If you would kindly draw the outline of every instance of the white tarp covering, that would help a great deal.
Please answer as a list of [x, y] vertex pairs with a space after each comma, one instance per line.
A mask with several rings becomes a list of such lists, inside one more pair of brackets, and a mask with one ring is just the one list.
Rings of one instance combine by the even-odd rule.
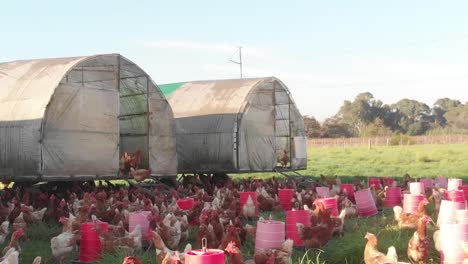
[[177, 168], [174, 124], [172, 110], [149, 76], [135, 64], [118, 54], [84, 57], [17, 61], [0, 64], [0, 176], [13, 176], [15, 180], [40, 175], [44, 178], [64, 180], [69, 176], [116, 177], [118, 172], [120, 155], [124, 151], [134, 152], [138, 148], [142, 150], [142, 167], [150, 167], [155, 175], [175, 175]]
[[293, 101], [290, 97], [288, 89], [275, 77], [264, 78], [233, 80], [201, 81], [184, 83], [172, 93], [168, 99], [172, 107], [176, 121], [177, 149], [179, 172], [231, 172], [254, 171], [271, 171], [276, 168], [278, 155], [285, 150], [292, 153], [290, 168], [295, 169], [301, 169], [306, 167], [306, 160], [295, 158], [293, 137], [305, 135], [303, 120]]

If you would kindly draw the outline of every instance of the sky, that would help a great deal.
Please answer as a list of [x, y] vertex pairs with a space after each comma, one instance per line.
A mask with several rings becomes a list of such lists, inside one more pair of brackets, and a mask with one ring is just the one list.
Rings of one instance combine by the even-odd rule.
[[345, 100], [351, 100], [361, 92], [370, 92], [385, 103], [392, 104], [403, 98], [417, 99], [431, 106], [439, 98], [448, 97], [468, 102], [468, 1], [403, 0], [383, 1], [368, 0], [286, 1], [263, 0], [209, 1], [205, 0], [189, 1], [144, 1], [96, 1], [32, 1], [3, 1], [0, 10], [0, 61], [38, 58], [80, 56], [107, 53], [119, 53], [138, 64], [159, 84], [184, 81], [239, 78], [239, 67], [228, 59], [238, 60], [237, 47], [242, 46], [244, 77], [274, 76], [282, 80], [289, 89], [301, 113], [323, 120], [335, 114]]

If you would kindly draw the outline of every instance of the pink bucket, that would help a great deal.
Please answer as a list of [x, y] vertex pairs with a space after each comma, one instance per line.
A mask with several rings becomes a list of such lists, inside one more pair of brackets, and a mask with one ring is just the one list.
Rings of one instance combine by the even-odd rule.
[[444, 195], [445, 199], [455, 202], [465, 203], [465, 199], [464, 192], [459, 190], [455, 190], [457, 191], [450, 191], [444, 192]]
[[420, 179], [420, 182], [424, 185], [424, 189], [431, 189], [433, 186], [433, 179], [429, 178], [423, 178], [425, 179]]
[[390, 177], [385, 177], [387, 178], [383, 178], [384, 187], [385, 186], [392, 187], [392, 186], [394, 182], [394, 178]]
[[258, 250], [269, 249], [281, 247], [285, 240], [285, 223], [283, 222], [271, 220], [263, 220], [257, 222], [256, 234], [255, 245], [255, 249]]
[[446, 190], [448, 183], [448, 179], [444, 177], [438, 177], [434, 179], [434, 186], [437, 186], [439, 188], [445, 188]]
[[247, 201], [249, 197], [250, 196], [253, 201], [253, 202], [255, 206], [255, 213], [257, 217], [258, 215], [258, 203], [257, 199], [256, 192], [241, 192], [239, 193], [240, 197], [240, 205], [241, 213], [243, 208], [243, 207]]
[[102, 251], [100, 239], [98, 234], [95, 229], [96, 225], [100, 227], [104, 233], [108, 233], [108, 223], [102, 222], [96, 221], [98, 222], [91, 222], [85, 223], [81, 225], [81, 230], [80, 253], [80, 262], [88, 263], [89, 262], [93, 262], [99, 259]]
[[330, 189], [327, 187], [316, 187], [316, 191], [318, 195], [319, 198], [325, 198], [330, 196]]
[[442, 200], [441, 202], [437, 223], [439, 226], [443, 224], [454, 224], [456, 221], [456, 210], [466, 209], [465, 208], [465, 204], [463, 203], [459, 203], [451, 201], [446, 200]]
[[355, 192], [355, 198], [358, 211], [359, 216], [372, 216], [378, 213], [377, 208], [371, 193], [370, 189], [364, 189]]
[[411, 182], [409, 183], [410, 193], [413, 194], [424, 194], [425, 192], [425, 188], [423, 184], [424, 183], [418, 182]]
[[132, 232], [136, 226], [136, 225], [140, 225], [142, 233], [143, 240], [147, 240], [149, 235], [149, 221], [148, 217], [151, 215], [151, 211], [139, 211], [137, 212], [130, 212], [129, 215], [129, 232]]
[[354, 188], [353, 184], [341, 184], [340, 187], [341, 191], [344, 193], [346, 189], [347, 198], [354, 202]]
[[278, 197], [281, 204], [284, 210], [291, 210], [292, 205], [291, 202], [293, 196], [294, 190], [292, 189], [279, 189], [278, 192]]
[[370, 186], [374, 185], [376, 190], [381, 189], [381, 183], [379, 178], [369, 178], [368, 181], [368, 187], [372, 187]]
[[311, 225], [310, 219], [310, 215], [309, 211], [305, 210], [297, 210], [295, 211], [286, 211], [286, 236], [288, 239], [292, 239], [293, 241], [294, 246], [300, 246], [304, 245], [304, 243], [300, 238], [298, 234], [297, 229], [296, 223], [300, 223], [304, 224], [305, 227], [310, 227]]
[[463, 183], [462, 179], [460, 179], [450, 178], [449, 180], [448, 178], [447, 191], [449, 191], [458, 190], [460, 185], [461, 187], [463, 184]]
[[401, 205], [402, 201], [402, 197], [401, 188], [399, 187], [387, 187], [386, 191], [385, 192], [385, 206], [387, 207], [391, 207], [399, 205]]
[[440, 233], [441, 257], [441, 263], [463, 263], [464, 259], [464, 255], [462, 245], [463, 238], [463, 234], [462, 229], [467, 225], [449, 224], [441, 224], [440, 227]]
[[194, 250], [190, 251], [185, 254], [185, 264], [224, 264], [225, 262], [225, 257], [224, 252], [223, 250], [215, 249], [200, 249], [198, 250]]
[[330, 209], [331, 215], [332, 216], [338, 216], [338, 210], [337, 201], [336, 197], [333, 197], [329, 198], [324, 198], [319, 200], [324, 204], [325, 209]]
[[416, 212], [419, 204], [425, 198], [424, 195], [418, 194], [404, 194], [403, 205], [403, 211], [406, 213], [411, 213]]
[[464, 193], [465, 201], [467, 201], [468, 199], [468, 185], [461, 185], [463, 186], [459, 186], [459, 190], [462, 190]]

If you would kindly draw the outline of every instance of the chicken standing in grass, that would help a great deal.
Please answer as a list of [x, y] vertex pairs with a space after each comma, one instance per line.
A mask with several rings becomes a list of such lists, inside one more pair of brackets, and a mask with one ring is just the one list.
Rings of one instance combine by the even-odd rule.
[[19, 264], [19, 252], [14, 249], [15, 248], [10, 248], [9, 250], [5, 252], [4, 256], [0, 259], [0, 264]]
[[252, 198], [253, 197], [249, 195], [246, 202], [242, 208], [242, 213], [244, 217], [248, 218], [252, 218], [256, 216], [256, 208], [254, 202]]
[[386, 255], [378, 250], [378, 242], [377, 238], [374, 234], [370, 233], [366, 233], [365, 238], [368, 240], [364, 251], [364, 258], [365, 264], [382, 264], [386, 262], [394, 263], [397, 262], [398, 258], [395, 247], [392, 246], [388, 248], [387, 254]]
[[24, 234], [23, 230], [21, 228], [15, 231], [14, 231], [11, 237], [10, 242], [3, 250], [2, 253], [4, 255], [12, 248], [19, 252], [21, 251], [21, 248], [18, 241]]
[[399, 229], [415, 228], [417, 227], [418, 221], [422, 216], [427, 215], [426, 210], [426, 205], [429, 203], [427, 199], [424, 199], [418, 203], [417, 211], [413, 213], [404, 213], [402, 207], [398, 206], [393, 207], [394, 215], [395, 219], [398, 223]]
[[430, 243], [427, 234], [427, 225], [430, 219], [427, 215], [423, 215], [418, 221], [417, 231], [415, 231], [411, 239], [409, 240], [407, 252], [409, 258], [419, 264], [425, 264], [427, 261], [430, 247]]
[[62, 264], [68, 256], [70, 256], [73, 251], [76, 247], [76, 242], [78, 238], [78, 235], [74, 234], [69, 219], [62, 217], [58, 221], [64, 225], [65, 231], [58, 235], [52, 238], [50, 242], [51, 244], [51, 248], [52, 254], [55, 258], [59, 264]]

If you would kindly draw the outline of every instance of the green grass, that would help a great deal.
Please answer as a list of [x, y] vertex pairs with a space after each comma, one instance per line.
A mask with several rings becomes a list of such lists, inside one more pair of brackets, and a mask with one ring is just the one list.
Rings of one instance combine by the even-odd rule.
[[[301, 175], [312, 176], [327, 175], [350, 176], [401, 176], [407, 172], [414, 177], [434, 177], [438, 176], [453, 177], [464, 177], [468, 176], [468, 144], [447, 144], [431, 145], [392, 146], [376, 146], [369, 149], [365, 147], [308, 147], [308, 165], [306, 170], [300, 171]], [[245, 173], [247, 174], [236, 175], [236, 178], [244, 178], [248, 177], [261, 178], [267, 178], [277, 174], [275, 173]]]

